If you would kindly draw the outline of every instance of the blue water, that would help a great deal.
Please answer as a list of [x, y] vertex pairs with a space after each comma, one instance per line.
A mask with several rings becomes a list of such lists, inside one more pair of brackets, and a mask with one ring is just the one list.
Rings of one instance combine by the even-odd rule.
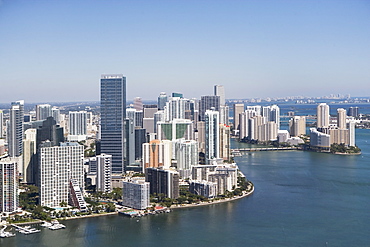
[[[14, 238], [0, 239], [0, 246], [145, 246], [370, 246], [370, 130], [357, 130], [357, 144], [362, 150], [362, 156], [344, 156], [297, 151], [258, 152], [236, 158], [240, 168], [255, 185], [255, 193], [250, 197], [217, 205], [175, 210], [171, 213], [144, 217], [138, 221], [120, 216], [110, 216], [64, 221], [66, 229], [55, 231], [44, 229], [39, 233], [27, 236], [19, 234]], [[233, 142], [233, 147], [246, 145]]]

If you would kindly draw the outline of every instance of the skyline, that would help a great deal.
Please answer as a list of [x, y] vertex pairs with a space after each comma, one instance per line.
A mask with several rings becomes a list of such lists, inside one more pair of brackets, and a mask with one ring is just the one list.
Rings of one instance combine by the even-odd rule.
[[99, 101], [100, 74], [124, 74], [127, 78], [127, 100], [131, 101], [135, 96], [154, 101], [162, 91], [167, 93], [180, 92], [187, 98], [199, 98], [203, 95], [213, 95], [213, 85], [224, 85], [227, 99], [282, 97], [297, 95], [317, 97], [332, 94], [349, 94], [354, 97], [362, 97], [370, 88], [370, 46], [370, 3], [365, 1], [327, 1], [323, 2], [267, 1], [260, 2], [252, 1], [239, 2], [215, 1], [158, 2], [142, 1], [138, 2], [116, 1], [101, 2], [97, 1], [80, 2], [16, 1], [2, 0], [0, 4], [0, 59], [1, 104], [21, 99], [29, 102], [86, 101]]

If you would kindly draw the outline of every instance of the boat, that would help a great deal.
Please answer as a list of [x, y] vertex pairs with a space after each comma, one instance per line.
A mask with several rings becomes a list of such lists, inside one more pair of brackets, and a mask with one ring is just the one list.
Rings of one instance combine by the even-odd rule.
[[0, 238], [12, 237], [15, 236], [15, 233], [7, 232], [4, 230], [8, 227], [5, 225], [0, 231]]
[[40, 225], [43, 227], [49, 227], [53, 225], [53, 223], [48, 222], [44, 221], [43, 224]]

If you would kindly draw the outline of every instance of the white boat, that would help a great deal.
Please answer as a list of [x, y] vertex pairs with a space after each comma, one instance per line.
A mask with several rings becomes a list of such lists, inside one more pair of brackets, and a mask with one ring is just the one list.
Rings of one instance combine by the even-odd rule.
[[44, 223], [40, 225], [43, 227], [49, 227], [53, 225], [52, 223], [44, 221]]
[[7, 232], [5, 230], [7, 226], [5, 225], [0, 231], [0, 237], [2, 238], [11, 237], [15, 236], [15, 233]]

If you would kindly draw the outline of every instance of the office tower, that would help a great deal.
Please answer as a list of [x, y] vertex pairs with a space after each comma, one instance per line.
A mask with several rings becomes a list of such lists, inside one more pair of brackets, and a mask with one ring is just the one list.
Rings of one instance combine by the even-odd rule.
[[219, 140], [220, 142], [219, 133], [219, 112], [217, 111], [211, 110], [207, 110], [205, 113], [205, 153], [206, 163], [209, 164], [210, 160], [219, 158]]
[[162, 167], [169, 168], [171, 165], [171, 159], [173, 158], [172, 153], [172, 142], [168, 140], [162, 140], [164, 141], [157, 140], [153, 140], [148, 143], [144, 143], [143, 146], [143, 155], [142, 159], [143, 169], [145, 169], [149, 167]]
[[108, 193], [112, 191], [112, 181], [111, 177], [112, 169], [112, 155], [105, 154], [101, 154], [96, 156], [97, 171], [96, 172], [96, 190], [101, 192]]
[[142, 110], [143, 109], [143, 105], [142, 98], [140, 97], [135, 97], [133, 101], [134, 109], [138, 111]]
[[176, 157], [174, 157], [177, 162], [177, 170], [179, 173], [181, 178], [185, 179], [190, 177], [191, 170], [191, 166], [198, 165], [199, 156], [198, 151], [198, 144], [196, 141], [192, 140], [179, 139], [174, 142], [175, 149], [174, 156]]
[[17, 164], [14, 160], [8, 159], [1, 159], [0, 162], [0, 212], [7, 214], [17, 211], [18, 205], [18, 189], [17, 168]]
[[234, 104], [233, 106], [234, 110], [233, 108], [234, 114], [234, 128], [235, 130], [239, 130], [240, 129], [239, 124], [240, 126], [239, 116], [243, 111], [244, 113], [244, 104]]
[[79, 141], [86, 140], [87, 134], [87, 112], [85, 111], [70, 111], [69, 114], [69, 131], [68, 140], [71, 141]]
[[165, 111], [165, 120], [167, 121], [171, 121], [174, 119], [185, 119], [185, 115], [186, 105], [188, 100], [178, 97], [173, 97], [169, 99], [169, 100], [166, 104], [164, 111]]
[[48, 117], [52, 116], [52, 109], [51, 105], [47, 104], [39, 104], [41, 105], [36, 105], [36, 120], [44, 120]]
[[38, 158], [39, 158], [39, 183], [40, 202], [41, 206], [55, 207], [59, 207], [62, 202], [69, 203], [70, 189], [70, 179], [76, 179], [79, 187], [83, 189], [84, 183], [84, 172], [83, 165], [84, 157], [84, 147], [75, 142], [60, 143], [60, 146], [54, 146], [49, 142], [45, 142], [40, 145]]
[[158, 122], [157, 125], [157, 138], [160, 140], [174, 140], [178, 139], [183, 138], [187, 140], [194, 140], [194, 128], [193, 124], [191, 120], [183, 119], [175, 119], [169, 122]]
[[151, 168], [147, 168], [145, 171], [145, 181], [150, 183], [150, 194], [158, 194], [163, 193], [166, 197], [175, 199], [179, 197], [179, 173], [176, 171], [168, 169]]
[[351, 116], [357, 118], [359, 115], [359, 107], [350, 107], [348, 111], [348, 116]]
[[168, 100], [168, 98], [165, 92], [161, 92], [158, 98], [158, 110], [164, 110], [165, 105], [166, 107], [166, 103]]
[[149, 182], [145, 182], [145, 180], [137, 178], [138, 179], [132, 179], [127, 181], [123, 181], [122, 198], [122, 205], [128, 207], [136, 209], [143, 210], [150, 206], [150, 184]]
[[135, 160], [141, 160], [142, 158], [143, 151], [142, 147], [143, 143], [146, 143], [146, 130], [141, 128], [136, 128], [135, 131]]
[[36, 183], [36, 179], [35, 177], [36, 173], [35, 169], [37, 168], [37, 155], [36, 157], [37, 149], [36, 143], [37, 137], [37, 130], [33, 128], [32, 128], [25, 130], [25, 137], [23, 141], [23, 169], [22, 174], [24, 183], [32, 183], [32, 184]]
[[317, 128], [328, 128], [329, 126], [329, 120], [330, 116], [329, 111], [329, 106], [325, 103], [320, 103], [317, 108]]
[[157, 123], [160, 122], [164, 122], [165, 120], [165, 114], [163, 110], [161, 110], [157, 111], [154, 115], [154, 133], [157, 133]]
[[337, 111], [337, 125], [338, 129], [346, 129], [347, 126], [346, 121], [346, 110], [342, 108], [338, 108]]
[[220, 150], [219, 153], [220, 158], [221, 158], [226, 161], [226, 160], [230, 160], [230, 125], [220, 124], [219, 128], [220, 132], [219, 137], [220, 138], [219, 145]]
[[23, 152], [22, 148], [23, 148], [22, 142], [23, 138], [23, 132], [24, 110], [24, 102], [25, 101], [21, 100], [19, 101], [13, 102], [11, 103], [10, 116], [9, 127], [7, 131], [8, 143], [8, 153], [10, 157], [19, 157], [22, 153]]
[[136, 111], [135, 114], [135, 127], [139, 127], [142, 128], [143, 126], [143, 111]]
[[305, 135], [306, 133], [306, 117], [304, 116], [293, 116], [289, 121], [289, 132], [291, 136], [298, 136]]
[[38, 127], [36, 133], [36, 147], [38, 148], [41, 143], [48, 140], [53, 146], [58, 145], [60, 144], [58, 143], [64, 142], [64, 129], [56, 125], [56, 121], [52, 117], [48, 117], [46, 120], [42, 121], [42, 126]]
[[129, 168], [127, 167], [135, 163], [135, 133], [134, 120], [130, 119], [125, 119], [125, 140], [126, 138], [125, 145], [125, 149], [124, 147], [125, 153], [124, 155], [125, 159], [125, 171]]
[[120, 173], [124, 172], [123, 165], [124, 167], [124, 125], [124, 120], [126, 117], [126, 77], [120, 74], [116, 75], [102, 75], [101, 78], [101, 153], [112, 154], [112, 173]]
[[4, 111], [0, 110], [0, 139], [4, 137], [4, 121], [3, 112]]
[[199, 103], [199, 120], [201, 121], [205, 121], [205, 113], [207, 110], [211, 110], [213, 107], [215, 111], [220, 111], [220, 96], [201, 96], [201, 99]]
[[183, 98], [183, 94], [182, 93], [178, 93], [174, 92], [172, 93], [172, 97], [176, 97]]
[[52, 114], [51, 116], [53, 117], [57, 124], [60, 124], [61, 119], [62, 120], [60, 115], [60, 111], [59, 108], [55, 107], [52, 107]]
[[214, 88], [214, 94], [215, 96], [219, 96], [220, 98], [220, 105], [225, 105], [226, 101], [225, 103], [225, 93], [224, 86], [222, 85], [215, 85]]
[[158, 111], [158, 106], [155, 104], [146, 104], [142, 106], [143, 113], [143, 117], [146, 118], [153, 118], [155, 113]]

